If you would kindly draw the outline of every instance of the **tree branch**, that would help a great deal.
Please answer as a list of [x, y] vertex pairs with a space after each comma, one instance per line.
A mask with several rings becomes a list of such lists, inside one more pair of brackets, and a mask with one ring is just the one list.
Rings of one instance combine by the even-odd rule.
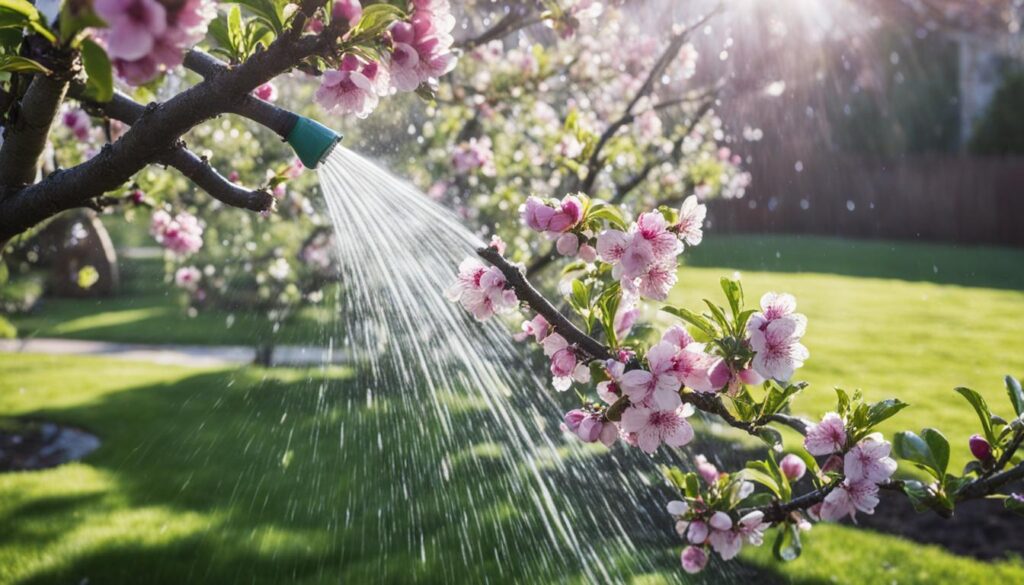
[[69, 83], [65, 77], [54, 74], [49, 76], [39, 73], [33, 78], [20, 102], [20, 106], [14, 121], [6, 130], [3, 144], [0, 148], [0, 185], [6, 190], [32, 183], [35, 179], [51, 128], [67, 91]]
[[535, 15], [536, 8], [533, 4], [512, 6], [507, 14], [493, 26], [477, 36], [457, 41], [455, 47], [468, 51], [477, 47], [502, 38], [521, 29], [543, 22], [543, 19]]
[[[156, 161], [175, 168], [199, 187], [213, 197], [228, 205], [259, 212], [269, 210], [274, 205], [274, 198], [267, 189], [249, 190], [234, 184], [221, 175], [211, 166], [206, 158], [198, 156], [187, 149], [180, 141], [167, 154], [162, 156]], [[136, 102], [126, 95], [118, 91], [108, 103], [96, 103], [83, 100], [84, 87], [77, 84], [72, 86], [71, 95], [110, 118], [132, 125], [145, 114], [146, 107]]]
[[574, 325], [528, 282], [521, 269], [507, 261], [493, 246], [477, 249], [477, 254], [500, 270], [520, 301], [526, 302], [533, 310], [542, 315], [555, 330], [571, 344], [579, 348], [592, 358], [604, 360], [615, 359], [611, 349], [585, 333]]
[[329, 53], [334, 50], [336, 40], [345, 30], [344, 25], [332, 25], [319, 35], [302, 35], [301, 30], [289, 29], [265, 50], [257, 53], [243, 63], [187, 89], [164, 103], [151, 106], [118, 141], [105, 147], [93, 158], [71, 169], [57, 171], [43, 180], [0, 201], [0, 241], [6, 240], [51, 216], [64, 210], [80, 206], [84, 203], [118, 187], [146, 165], [168, 154], [182, 135], [196, 125], [238, 106], [258, 86], [283, 73], [310, 56]]

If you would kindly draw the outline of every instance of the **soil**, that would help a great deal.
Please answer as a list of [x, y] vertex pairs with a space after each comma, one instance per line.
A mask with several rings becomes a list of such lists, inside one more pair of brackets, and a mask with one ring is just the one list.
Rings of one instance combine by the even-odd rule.
[[13, 420], [0, 420], [0, 472], [35, 470], [54, 467], [67, 462], [80, 459], [99, 447], [100, 441], [97, 437], [81, 429], [46, 421], [17, 419]]

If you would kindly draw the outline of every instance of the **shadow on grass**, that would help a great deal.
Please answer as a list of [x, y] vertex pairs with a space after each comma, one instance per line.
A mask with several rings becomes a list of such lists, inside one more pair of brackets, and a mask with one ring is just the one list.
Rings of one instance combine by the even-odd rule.
[[[60, 557], [22, 573], [20, 583], [139, 583], [197, 583], [366, 582], [381, 583], [586, 582], [594, 579], [619, 581], [632, 574], [648, 574], [659, 582], [681, 580], [677, 557], [680, 546], [662, 509], [665, 495], [651, 489], [650, 500], [640, 503], [623, 499], [612, 509], [590, 509], [584, 504], [622, 466], [623, 450], [586, 452], [585, 466], [536, 461], [547, 486], [560, 486], [550, 497], [561, 521], [593, 548], [589, 578], [575, 544], [553, 544], [537, 491], [522, 458], [505, 450], [487, 412], [467, 397], [441, 397], [458, 440], [446, 440], [434, 422], [414, 415], [421, 407], [413, 401], [374, 398], [343, 375], [257, 370], [194, 375], [174, 383], [128, 389], [79, 407], [35, 414], [92, 428], [104, 438], [103, 446], [83, 462], [110, 480], [99, 494], [56, 496], [49, 471], [33, 476], [41, 495], [13, 509], [2, 522], [13, 529], [0, 538], [0, 546], [16, 542], [45, 557]], [[709, 573], [705, 582], [744, 575], [766, 583], [783, 582], [776, 574], [732, 562], [722, 573]], [[609, 520], [594, 515], [613, 516], [635, 537], [632, 546], [598, 529]]]
[[688, 266], [725, 268], [750, 271], [827, 273], [849, 276], [921, 281], [962, 286], [1024, 290], [1024, 249], [985, 247], [966, 247], [944, 244], [866, 240], [765, 234], [761, 235], [724, 235], [706, 238], [700, 246], [687, 251], [685, 258]]

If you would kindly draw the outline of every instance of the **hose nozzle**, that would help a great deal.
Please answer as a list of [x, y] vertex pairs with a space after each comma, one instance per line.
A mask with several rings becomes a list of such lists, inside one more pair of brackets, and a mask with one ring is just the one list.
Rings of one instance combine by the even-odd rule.
[[343, 136], [315, 121], [305, 117], [296, 115], [295, 122], [286, 136], [286, 140], [304, 165], [310, 169], [314, 169], [327, 157]]

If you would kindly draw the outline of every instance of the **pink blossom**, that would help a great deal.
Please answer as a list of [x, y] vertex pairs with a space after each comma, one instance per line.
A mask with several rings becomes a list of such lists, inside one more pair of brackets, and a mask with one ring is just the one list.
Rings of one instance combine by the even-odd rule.
[[253, 93], [259, 99], [270, 102], [276, 101], [278, 95], [278, 91], [275, 85], [271, 82], [267, 82], [257, 87]]
[[613, 325], [615, 334], [620, 340], [628, 336], [640, 315], [640, 309], [635, 307], [633, 303], [620, 303], [613, 320]]
[[451, 32], [455, 25], [455, 20], [451, 13], [447, 0], [414, 0], [411, 22], [400, 22], [393, 24], [390, 30], [393, 48], [391, 53], [392, 83], [395, 90], [403, 92], [415, 90], [420, 84], [448, 73], [455, 66], [455, 57], [451, 50], [454, 40]]
[[760, 511], [755, 511], [745, 514], [738, 522], [737, 529], [739, 533], [747, 542], [753, 546], [759, 546], [763, 543], [764, 531], [770, 527], [770, 524], [763, 522], [764, 513]]
[[174, 278], [176, 286], [191, 292], [196, 290], [202, 273], [194, 266], [180, 267], [175, 273]]
[[842, 451], [846, 442], [846, 432], [845, 425], [841, 417], [836, 412], [830, 412], [825, 415], [820, 423], [812, 425], [808, 428], [804, 443], [805, 448], [811, 455], [822, 456]]
[[544, 352], [551, 360], [550, 368], [553, 378], [553, 387], [559, 391], [566, 391], [574, 381], [580, 383], [586, 383], [590, 381], [590, 372], [588, 367], [577, 359], [576, 349], [572, 346], [558, 333], [550, 333], [542, 342]]
[[674, 325], [665, 331], [662, 336], [662, 341], [671, 343], [682, 350], [696, 341], [693, 338], [686, 329], [678, 325]]
[[688, 504], [686, 502], [679, 500], [673, 500], [668, 503], [666, 508], [669, 514], [673, 516], [681, 516], [685, 515], [689, 508]]
[[797, 455], [789, 453], [780, 461], [779, 466], [783, 474], [791, 481], [797, 481], [803, 477], [806, 471], [806, 463]]
[[539, 313], [531, 320], [522, 322], [522, 333], [516, 336], [516, 341], [522, 341], [531, 336], [538, 342], [542, 342], [547, 336], [551, 328], [545, 317]]
[[336, 19], [343, 19], [348, 21], [350, 27], [358, 23], [362, 15], [362, 6], [359, 0], [335, 0], [332, 12], [332, 17]]
[[103, 36], [108, 54], [112, 59], [132, 61], [145, 57], [152, 52], [158, 40], [165, 32], [168, 26], [167, 11], [161, 3], [155, 0], [95, 0], [93, 7], [97, 15], [108, 24], [108, 32]]
[[80, 141], [87, 141], [92, 127], [90, 117], [84, 111], [77, 109], [65, 111], [61, 119], [64, 126], [70, 129], [75, 136]]
[[742, 548], [743, 541], [741, 536], [737, 531], [731, 530], [713, 530], [708, 539], [711, 546], [719, 555], [724, 560], [730, 560], [736, 556]]
[[579, 259], [585, 262], [589, 263], [593, 263], [597, 258], [597, 253], [596, 249], [592, 246], [588, 244], [585, 244], [579, 247], [578, 255]]
[[621, 381], [625, 368], [625, 364], [621, 362], [613, 360], [607, 360], [605, 363], [605, 370], [608, 376], [609, 380], [599, 382], [596, 389], [600, 398], [609, 404], [613, 404], [622, 396]]
[[688, 574], [695, 574], [701, 572], [705, 567], [708, 561], [708, 557], [703, 548], [695, 546], [688, 546], [681, 552], [681, 561], [682, 567]]
[[472, 138], [458, 145], [452, 155], [452, 165], [458, 174], [467, 174], [474, 170], [479, 169], [484, 176], [494, 176], [496, 171], [491, 139], [486, 136], [479, 138]]
[[583, 214], [583, 207], [581, 202], [577, 196], [573, 195], [567, 195], [561, 200], [560, 207], [551, 218], [548, 227], [548, 231], [558, 233], [566, 232], [574, 227], [582, 220]]
[[320, 86], [314, 94], [314, 98], [328, 113], [353, 114], [360, 119], [365, 118], [377, 107], [382, 89], [380, 81], [387, 79], [387, 74], [377, 62], [363, 63], [353, 55], [345, 55], [339, 69], [325, 71], [322, 77]]
[[637, 434], [638, 446], [644, 451], [649, 454], [653, 453], [661, 443], [674, 447], [683, 447], [693, 439], [694, 432], [686, 418], [694, 413], [692, 405], [685, 405], [673, 410], [656, 410], [640, 407], [629, 408], [622, 414], [621, 427], [624, 432]]
[[759, 374], [752, 368], [747, 368], [740, 371], [738, 375], [739, 378], [743, 383], [751, 385], [761, 385], [765, 380], [765, 378]]
[[609, 447], [614, 443], [618, 435], [618, 429], [614, 423], [606, 420], [602, 414], [575, 409], [566, 414], [564, 420], [566, 427], [583, 441], [587, 443], [600, 442]]
[[150, 232], [154, 239], [166, 249], [181, 257], [190, 255], [198, 251], [203, 245], [202, 237], [203, 229], [200, 225], [197, 218], [186, 212], [180, 212], [172, 220], [168, 213], [162, 210], [154, 212], [151, 219]]
[[184, 50], [194, 45], [205, 35], [207, 25], [215, 15], [215, 6], [207, 0], [186, 0], [175, 4], [158, 2], [154, 0], [97, 0], [94, 5], [96, 12], [109, 26], [97, 33], [97, 40], [105, 45], [119, 76], [130, 84], [139, 85], [150, 81], [162, 71], [182, 64]]
[[685, 199], [679, 211], [679, 220], [674, 229], [678, 235], [687, 245], [696, 246], [700, 244], [703, 238], [702, 229], [703, 224], [706, 217], [707, 209], [705, 205], [699, 203], [696, 195], [691, 195]]
[[498, 253], [504, 255], [506, 248], [506, 244], [500, 236], [496, 234], [493, 234], [488, 244], [488, 247], [495, 249]]
[[556, 249], [560, 255], [567, 256], [574, 256], [577, 254], [579, 247], [579, 239], [575, 234], [569, 233], [565, 233], [556, 240]]
[[780, 381], [787, 381], [793, 374], [794, 370], [800, 367], [809, 356], [809, 352], [800, 342], [806, 326], [806, 320], [798, 319], [795, 314], [768, 321], [764, 328], [754, 328], [749, 330], [751, 347], [757, 352], [751, 366], [764, 378], [773, 378]]
[[897, 462], [889, 456], [891, 449], [891, 444], [877, 435], [872, 435], [861, 441], [848, 451], [844, 458], [844, 473], [847, 479], [852, 482], [867, 481], [877, 484], [887, 481], [897, 469]]
[[703, 544], [707, 539], [710, 533], [709, 527], [707, 523], [699, 520], [695, 520], [689, 524], [687, 532], [687, 540], [693, 544]]
[[575, 159], [582, 155], [584, 150], [584, 145], [579, 141], [575, 135], [570, 134], [563, 136], [556, 149], [556, 152], [560, 155], [566, 158]]
[[457, 280], [445, 293], [450, 300], [459, 302], [481, 322], [496, 314], [505, 313], [514, 309], [519, 304], [514, 292], [506, 286], [504, 275], [495, 267], [486, 267], [475, 259], [468, 258], [460, 264]]
[[704, 455], [697, 455], [695, 458], [696, 468], [698, 473], [708, 485], [714, 485], [720, 479], [721, 475], [715, 466], [708, 461]]
[[567, 195], [555, 206], [549, 204], [537, 197], [531, 195], [520, 209], [520, 214], [524, 222], [529, 228], [539, 232], [544, 232], [554, 235], [560, 234], [573, 228], [582, 220], [583, 212], [582, 203], [576, 195]]
[[787, 317], [791, 317], [799, 323], [803, 323], [804, 330], [806, 325], [806, 319], [803, 315], [795, 313], [797, 304], [794, 296], [786, 293], [766, 292], [760, 300], [761, 311], [751, 316], [747, 324], [748, 333], [756, 329], [764, 331], [768, 324], [776, 320]]
[[627, 233], [617, 230], [606, 230], [598, 236], [597, 249], [603, 260], [613, 266], [613, 277], [619, 279], [625, 291], [638, 291], [644, 297], [663, 300], [676, 281], [676, 257], [683, 247], [675, 235], [668, 231], [664, 217], [659, 212], [649, 212], [641, 215]]
[[848, 515], [855, 520], [856, 511], [860, 511], [866, 514], [872, 514], [879, 501], [878, 497], [878, 486], [870, 481], [863, 480], [854, 482], [847, 479], [842, 483], [838, 484], [825, 498], [819, 514], [822, 520], [831, 521], [838, 520]]

